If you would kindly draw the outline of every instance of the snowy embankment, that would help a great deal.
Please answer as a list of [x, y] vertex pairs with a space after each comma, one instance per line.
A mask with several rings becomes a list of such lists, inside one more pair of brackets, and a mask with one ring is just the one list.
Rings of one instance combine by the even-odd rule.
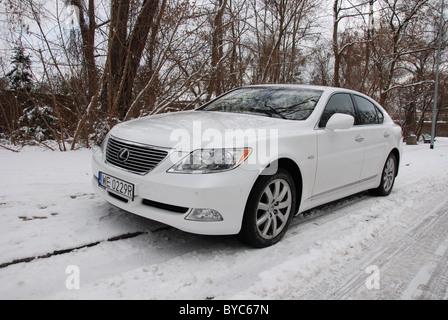
[[94, 194], [91, 187], [90, 150], [81, 150], [62, 153], [27, 148], [18, 153], [0, 150], [0, 299], [368, 299], [448, 299], [448, 285], [448, 139], [439, 137], [433, 150], [426, 144], [406, 146], [394, 190], [389, 197], [379, 198], [362, 193], [310, 211], [294, 220], [285, 238], [275, 246], [263, 249], [253, 249], [242, 244], [233, 237], [211, 237], [188, 234], [152, 221], [132, 215], [111, 206]]

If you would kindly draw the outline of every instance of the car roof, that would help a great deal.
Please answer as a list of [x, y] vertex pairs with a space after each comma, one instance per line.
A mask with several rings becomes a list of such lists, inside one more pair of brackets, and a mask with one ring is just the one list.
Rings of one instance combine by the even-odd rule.
[[363, 96], [369, 99], [379, 105], [379, 103], [372, 98], [367, 95], [357, 91], [349, 89], [339, 87], [335, 87], [318, 85], [295, 84], [294, 84], [258, 84], [254, 85], [249, 85], [241, 87], [243, 88], [271, 88], [284, 89], [289, 88], [294, 89], [292, 88], [297, 88], [316, 90], [320, 90], [326, 92], [327, 94], [331, 94], [335, 92], [344, 92], [358, 95]]
[[316, 85], [294, 84], [257, 84], [255, 85], [249, 85], [241, 87], [243, 88], [258, 88], [256, 87], [265, 88], [276, 88], [280, 89], [285, 88], [302, 88], [318, 90], [333, 92], [334, 91], [343, 91], [345, 92], [360, 93], [355, 91], [348, 89], [337, 87], [326, 86]]

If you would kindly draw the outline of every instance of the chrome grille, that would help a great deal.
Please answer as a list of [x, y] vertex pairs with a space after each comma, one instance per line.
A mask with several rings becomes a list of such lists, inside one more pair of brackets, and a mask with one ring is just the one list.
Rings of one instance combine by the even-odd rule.
[[168, 155], [168, 151], [163, 149], [148, 145], [140, 144], [116, 138], [111, 136], [108, 141], [106, 151], [106, 162], [110, 164], [128, 171], [139, 174], [145, 174], [153, 169]]

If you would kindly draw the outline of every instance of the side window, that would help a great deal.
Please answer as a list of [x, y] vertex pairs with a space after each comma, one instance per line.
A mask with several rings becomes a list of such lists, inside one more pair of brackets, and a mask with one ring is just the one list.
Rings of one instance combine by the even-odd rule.
[[375, 124], [382, 123], [383, 121], [383, 116], [381, 112], [377, 109], [373, 103], [366, 99], [362, 97], [355, 95], [354, 98], [358, 107], [359, 112], [360, 116], [360, 123], [363, 124]]
[[354, 106], [351, 98], [349, 94], [341, 93], [337, 93], [332, 96], [329, 100], [321, 117], [319, 124], [319, 128], [324, 128], [332, 115], [336, 113], [339, 113], [351, 115], [356, 119]]

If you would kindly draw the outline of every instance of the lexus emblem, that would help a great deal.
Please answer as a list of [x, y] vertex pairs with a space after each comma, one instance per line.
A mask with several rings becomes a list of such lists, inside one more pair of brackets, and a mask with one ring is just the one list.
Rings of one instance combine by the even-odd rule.
[[128, 149], [124, 148], [123, 148], [119, 150], [117, 157], [120, 162], [125, 162], [129, 159], [130, 153]]

